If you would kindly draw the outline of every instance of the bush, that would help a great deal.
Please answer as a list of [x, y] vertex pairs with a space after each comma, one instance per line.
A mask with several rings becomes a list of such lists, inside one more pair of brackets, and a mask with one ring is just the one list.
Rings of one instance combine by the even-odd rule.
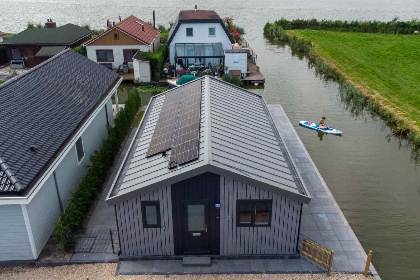
[[84, 56], [87, 56], [87, 50], [85, 46], [81, 45], [78, 46], [73, 49], [73, 50], [78, 53]]
[[104, 185], [107, 175], [130, 128], [141, 104], [140, 92], [132, 91], [129, 96], [124, 109], [120, 110], [115, 119], [114, 123], [114, 127], [109, 127], [109, 136], [103, 140], [99, 150], [95, 151], [91, 157], [91, 164], [88, 168], [87, 172], [69, 198], [67, 209], [61, 215], [60, 219], [55, 225], [54, 235], [58, 238], [60, 247], [67, 252], [70, 248], [71, 242], [71, 237], [70, 232], [76, 232], [81, 229], [85, 218], [95, 199], [101, 191]]
[[228, 82], [237, 86], [242, 86], [242, 81], [241, 79], [236, 77], [230, 76], [228, 74], [224, 74], [223, 76], [223, 80], [226, 82]]
[[168, 90], [168, 88], [167, 86], [151, 85], [144, 85], [146, 86], [141, 86], [136, 88], [135, 90], [140, 93], [145, 92], [156, 93], [160, 93], [164, 92]]
[[160, 74], [163, 68], [163, 65], [166, 59], [167, 47], [166, 45], [161, 45], [158, 50], [154, 53], [151, 52], [143, 53], [143, 57], [149, 59], [151, 62], [155, 80], [157, 81], [159, 80], [161, 75]]
[[5, 47], [4, 46], [0, 46], [0, 64], [8, 62], [8, 59]]
[[372, 21], [353, 21], [329, 20], [321, 20], [319, 21], [315, 19], [307, 20], [298, 19], [290, 21], [284, 18], [279, 19], [272, 24], [266, 24], [264, 31], [272, 25], [282, 28], [286, 30], [299, 29], [328, 30], [334, 31], [351, 32], [378, 33], [405, 34], [412, 34], [416, 30], [420, 30], [420, 20], [402, 21], [398, 21], [398, 18], [394, 18], [393, 20], [388, 22]]

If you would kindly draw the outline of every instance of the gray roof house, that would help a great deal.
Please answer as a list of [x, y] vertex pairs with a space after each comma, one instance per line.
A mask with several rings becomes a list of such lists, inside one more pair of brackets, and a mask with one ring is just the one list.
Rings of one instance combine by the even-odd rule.
[[191, 254], [232, 256], [247, 255], [296, 255], [301, 217], [302, 203], [308, 204], [311, 199], [275, 126], [262, 96], [208, 76], [206, 76], [153, 97], [150, 103], [107, 198], [107, 204], [115, 205], [121, 248], [121, 258], [139, 258], [153, 256], [187, 255]]
[[53, 231], [54, 223], [58, 221], [61, 212], [66, 208], [68, 198], [85, 172], [90, 160], [90, 156], [99, 146], [101, 142], [108, 134], [108, 126], [113, 124], [112, 103], [111, 96], [115, 94], [121, 80], [118, 74], [95, 63], [71, 50], [64, 50], [57, 55], [26, 72], [8, 81], [0, 86], [0, 255], [0, 261], [15, 261], [32, 260], [37, 258]]

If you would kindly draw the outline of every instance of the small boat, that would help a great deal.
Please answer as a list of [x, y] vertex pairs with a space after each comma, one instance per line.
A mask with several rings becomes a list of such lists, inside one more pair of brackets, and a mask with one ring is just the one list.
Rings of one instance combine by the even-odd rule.
[[301, 121], [300, 120], [299, 125], [305, 127], [309, 129], [316, 130], [316, 131], [328, 134], [341, 135], [342, 133], [342, 131], [335, 129], [331, 127], [327, 127], [326, 129], [321, 129], [319, 128], [319, 124], [317, 123], [306, 121]]

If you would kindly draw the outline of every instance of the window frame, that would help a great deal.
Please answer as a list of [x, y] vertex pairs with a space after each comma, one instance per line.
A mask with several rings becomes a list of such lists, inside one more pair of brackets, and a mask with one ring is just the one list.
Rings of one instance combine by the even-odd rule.
[[[191, 27], [187, 27], [186, 30], [186, 37], [193, 37], [193, 32], [194, 34], [193, 29], [192, 27]], [[191, 30], [191, 35], [188, 35], [188, 30]]]
[[[236, 226], [239, 227], [270, 227], [271, 225], [272, 213], [272, 199], [238, 199], [236, 202]], [[269, 217], [268, 224], [255, 224], [255, 213], [256, 207], [255, 207], [257, 203], [268, 203], [269, 205]], [[242, 203], [251, 203], [251, 223], [240, 223], [240, 218], [239, 220], [240, 215], [239, 210], [239, 205]]]
[[[161, 224], [160, 205], [160, 201], [141, 201], [142, 220], [143, 224], [143, 228], [161, 228]], [[156, 206], [157, 216], [157, 224], [155, 225], [150, 225], [147, 223], [146, 212], [146, 206]]]
[[[81, 136], [76, 140], [75, 145], [76, 154], [77, 158], [78, 164], [79, 166], [85, 157], [86, 153], [85, 153], [83, 141], [82, 136]], [[77, 146], [79, 142], [80, 141], [82, 149], [83, 155], [79, 160], [79, 152]]]
[[118, 33], [114, 33], [114, 40], [119, 40], [119, 34]]
[[[215, 37], [216, 35], [216, 28], [214, 27], [209, 27], [208, 30], [208, 36], [211, 37]], [[214, 34], [212, 34], [214, 35], [210, 34], [210, 30], [213, 29], [214, 30]]]
[[[114, 62], [115, 58], [114, 56], [113, 49], [97, 49], [96, 52], [97, 62]], [[105, 54], [104, 58], [105, 56], [105, 60], [99, 60], [98, 53], [99, 51], [103, 51], [105, 52], [104, 56]], [[107, 58], [106, 53], [108, 51], [110, 51], [112, 54], [112, 60], [106, 60], [106, 56]]]
[[[133, 62], [133, 58], [134, 56], [137, 52], [138, 51], [140, 50], [138, 49], [123, 49], [123, 58], [124, 62]], [[125, 57], [125, 53], [126, 51], [130, 51], [131, 53], [131, 60], [126, 60]]]

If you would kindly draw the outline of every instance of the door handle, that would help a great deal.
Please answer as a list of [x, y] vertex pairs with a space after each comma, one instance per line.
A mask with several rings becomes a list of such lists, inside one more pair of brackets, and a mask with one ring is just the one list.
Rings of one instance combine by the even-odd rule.
[[205, 225], [205, 231], [207, 234], [208, 230], [207, 225]]

